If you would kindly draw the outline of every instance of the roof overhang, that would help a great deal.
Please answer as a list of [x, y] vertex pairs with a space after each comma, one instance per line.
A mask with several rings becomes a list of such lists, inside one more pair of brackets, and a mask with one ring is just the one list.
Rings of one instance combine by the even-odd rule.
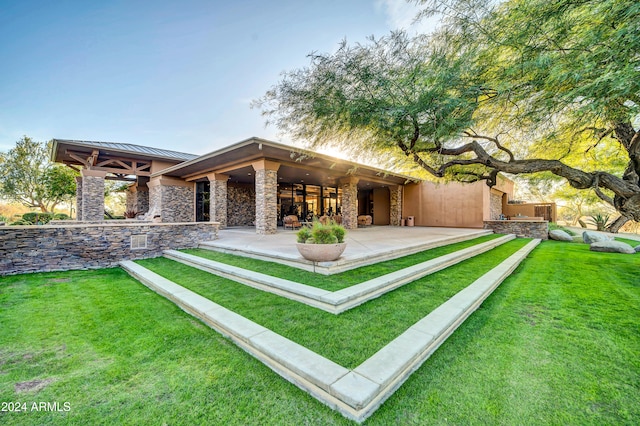
[[231, 182], [246, 183], [253, 182], [253, 171], [252, 163], [263, 159], [279, 163], [278, 175], [280, 181], [292, 183], [309, 183], [327, 185], [336, 185], [338, 179], [348, 176], [358, 177], [364, 187], [368, 182], [369, 186], [401, 185], [411, 181], [419, 181], [419, 179], [403, 175], [314, 152], [254, 137], [157, 172], [151, 176], [169, 176], [189, 180], [197, 180], [206, 179], [207, 174], [216, 173], [228, 175]]
[[52, 161], [62, 163], [76, 169], [81, 168], [104, 171], [115, 175], [126, 176], [130, 175], [141, 176], [151, 176], [151, 162], [155, 160], [176, 164], [196, 157], [195, 155], [136, 145], [107, 142], [81, 141], [75, 140], [53, 139], [50, 157]]

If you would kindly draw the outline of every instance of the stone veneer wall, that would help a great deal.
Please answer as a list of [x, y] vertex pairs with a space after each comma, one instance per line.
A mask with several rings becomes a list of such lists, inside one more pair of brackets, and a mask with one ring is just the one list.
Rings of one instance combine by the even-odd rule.
[[0, 228], [0, 275], [4, 275], [34, 272], [86, 269], [92, 269], [117, 266], [120, 261], [162, 256], [163, 250], [197, 247], [200, 242], [216, 239], [219, 224], [214, 222], [184, 223], [133, 223], [129, 221], [121, 224], [106, 223], [87, 225], [39, 226], [16, 226]]
[[343, 219], [342, 224], [346, 229], [355, 229], [358, 227], [357, 220], [358, 213], [357, 208], [357, 181], [349, 181], [341, 183], [342, 193], [342, 208], [341, 210]]
[[104, 220], [104, 193], [105, 181], [104, 177], [94, 176], [83, 176], [82, 189], [82, 212], [81, 214], [82, 220]]
[[275, 234], [277, 231], [277, 170], [259, 169], [255, 171], [256, 201], [256, 213], [255, 218], [256, 224], [256, 233], [261, 234]]
[[149, 187], [149, 210], [146, 219], [153, 219], [155, 215], [159, 215], [162, 222], [188, 222], [195, 221], [195, 198], [194, 188], [190, 186], [154, 185]]
[[503, 212], [502, 211], [502, 195], [491, 192], [490, 195], [490, 220], [498, 220]]
[[152, 220], [156, 215], [160, 216], [161, 208], [162, 192], [160, 186], [149, 186], [149, 209], [146, 215], [145, 215], [147, 220]]
[[126, 211], [134, 211], [141, 215], [147, 213], [149, 209], [149, 191], [146, 189], [142, 190], [138, 189], [129, 189], [126, 194]]
[[389, 186], [390, 196], [390, 226], [400, 226], [402, 217], [402, 192], [403, 188], [401, 185]]
[[139, 214], [144, 214], [148, 212], [149, 208], [149, 193], [148, 189], [143, 189], [145, 190], [138, 189], [136, 197], [136, 207], [135, 211]]
[[548, 240], [548, 221], [518, 221], [504, 220], [502, 221], [498, 220], [496, 221], [484, 221], [484, 229], [492, 229], [495, 233], [504, 234], [514, 234], [520, 237], [534, 238], [538, 238], [542, 240]]
[[195, 195], [193, 187], [177, 186], [161, 186], [162, 192], [162, 208], [160, 213], [162, 222], [187, 222], [195, 220]]
[[227, 226], [227, 205], [228, 201], [227, 190], [227, 180], [212, 180], [210, 183], [210, 217], [212, 221], [220, 222], [220, 227], [223, 228]]
[[255, 222], [256, 205], [256, 201], [255, 187], [252, 185], [241, 186], [227, 185], [227, 226], [254, 226]]

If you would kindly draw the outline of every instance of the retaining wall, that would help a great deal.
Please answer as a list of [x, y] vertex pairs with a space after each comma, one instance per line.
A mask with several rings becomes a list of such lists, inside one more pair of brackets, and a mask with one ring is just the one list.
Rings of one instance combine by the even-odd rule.
[[503, 220], [493, 220], [491, 221], [484, 221], [484, 229], [492, 229], [495, 233], [506, 234], [514, 234], [520, 237], [535, 238], [543, 240], [548, 240], [548, 221], [525, 221]]
[[118, 223], [30, 226], [5, 226], [0, 228], [0, 275], [5, 275], [34, 272], [100, 268], [116, 266], [121, 260], [133, 260], [160, 256], [164, 250], [196, 247], [201, 241], [210, 241], [216, 239], [219, 226], [218, 222], [160, 223], [139, 223], [125, 222]]

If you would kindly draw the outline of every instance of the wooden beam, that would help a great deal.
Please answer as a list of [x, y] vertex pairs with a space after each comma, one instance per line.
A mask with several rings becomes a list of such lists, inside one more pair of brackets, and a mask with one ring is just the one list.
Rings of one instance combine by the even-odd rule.
[[88, 157], [87, 161], [91, 166], [95, 166], [97, 162], [99, 155], [99, 150], [95, 149], [91, 152], [93, 153]]

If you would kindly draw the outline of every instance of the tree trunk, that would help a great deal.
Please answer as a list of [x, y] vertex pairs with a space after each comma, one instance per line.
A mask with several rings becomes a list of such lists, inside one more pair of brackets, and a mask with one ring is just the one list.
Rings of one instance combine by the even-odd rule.
[[607, 231], [613, 233], [618, 233], [620, 228], [626, 224], [630, 219], [622, 215], [621, 215], [613, 222], [607, 227]]

